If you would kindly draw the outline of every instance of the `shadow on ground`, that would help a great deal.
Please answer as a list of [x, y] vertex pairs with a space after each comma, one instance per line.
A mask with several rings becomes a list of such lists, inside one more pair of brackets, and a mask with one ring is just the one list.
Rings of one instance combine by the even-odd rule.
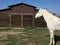
[[[55, 43], [55, 45], [57, 45], [57, 42], [60, 41], [60, 36], [56, 35], [54, 35]], [[46, 37], [49, 37], [51, 35], [46, 35]]]
[[60, 36], [56, 35], [54, 35], [55, 41], [55, 45], [56, 45], [59, 40], [60, 42]]

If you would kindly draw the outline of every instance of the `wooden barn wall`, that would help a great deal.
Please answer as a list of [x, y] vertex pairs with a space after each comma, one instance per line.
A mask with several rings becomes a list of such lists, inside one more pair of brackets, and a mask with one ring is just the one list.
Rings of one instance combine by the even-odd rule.
[[34, 13], [34, 8], [24, 5], [20, 5], [18, 6], [12, 7], [11, 10], [12, 13]]
[[[22, 25], [23, 27], [27, 27], [27, 26], [35, 26], [35, 27], [46, 27], [46, 24], [44, 20], [43, 17], [39, 18], [36, 19], [34, 18], [34, 22], [33, 22], [33, 15], [23, 15], [23, 20], [21, 20], [21, 15], [11, 15], [11, 27], [21, 27], [21, 24], [24, 24]], [[0, 15], [0, 27], [10, 27], [10, 16], [9, 15]], [[22, 22], [21, 22], [22, 21]], [[33, 24], [34, 23], [34, 24]]]
[[0, 14], [0, 27], [9, 27], [9, 15], [4, 15]]
[[46, 27], [46, 23], [43, 17], [42, 17], [35, 19], [34, 23], [35, 25], [35, 27]]
[[[36, 15], [37, 11], [33, 7], [30, 7], [25, 5], [14, 6], [14, 7], [11, 7], [11, 9], [10, 10], [3, 11], [1, 13], [7, 14], [5, 15], [0, 14], [0, 27], [10, 27], [11, 26], [11, 27], [28, 27], [28, 26], [34, 26], [34, 27], [46, 27], [46, 24], [42, 16], [42, 18], [35, 19], [34, 16]], [[23, 17], [21, 18], [21, 15], [23, 15]], [[12, 14], [12, 13], [16, 13], [16, 14]], [[17, 13], [21, 13], [21, 14], [17, 14]], [[29, 13], [33, 13], [31, 15]], [[24, 12], [25, 14], [23, 14]], [[10, 17], [10, 15], [12, 16]], [[27, 15], [26, 14], [27, 14]], [[33, 14], [33, 15], [32, 15]]]
[[21, 27], [21, 15], [11, 15], [11, 27]]
[[[2, 13], [3, 16], [3, 14], [7, 15], [11, 13], [11, 10], [3, 10], [5, 11], [0, 11], [0, 13]], [[1, 14], [0, 14], [0, 15], [1, 15]]]
[[29, 26], [33, 26], [33, 16], [31, 15], [24, 15], [23, 18], [23, 25], [24, 27]]

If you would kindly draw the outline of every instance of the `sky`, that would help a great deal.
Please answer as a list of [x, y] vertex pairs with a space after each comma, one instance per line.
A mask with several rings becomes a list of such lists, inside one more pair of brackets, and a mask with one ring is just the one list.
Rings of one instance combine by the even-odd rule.
[[18, 4], [19, 3], [23, 3], [21, 2], [34, 6], [36, 6], [38, 10], [39, 9], [42, 8], [46, 8], [51, 11], [59, 15], [60, 15], [60, 0], [0, 0], [0, 9], [3, 9], [8, 8], [9, 5]]

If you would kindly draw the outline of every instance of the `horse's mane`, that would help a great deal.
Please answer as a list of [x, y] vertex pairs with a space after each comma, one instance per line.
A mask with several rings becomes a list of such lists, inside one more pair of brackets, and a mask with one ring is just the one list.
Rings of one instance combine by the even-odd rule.
[[54, 13], [51, 11], [50, 11], [46, 8], [42, 8], [40, 9], [45, 9], [46, 10], [50, 13], [54, 15], [56, 15], [56, 13]]
[[48, 12], [54, 15], [56, 15], [56, 13], [54, 13], [51, 11], [47, 10]]
[[49, 9], [43, 8], [45, 9], [50, 13], [55, 16], [58, 17], [60, 17], [56, 15], [58, 14], [52, 12], [52, 11], [47, 10]]
[[59, 17], [60, 18], [57, 14], [51, 11], [46, 8], [42, 8], [40, 9], [44, 9], [48, 12], [56, 17]]

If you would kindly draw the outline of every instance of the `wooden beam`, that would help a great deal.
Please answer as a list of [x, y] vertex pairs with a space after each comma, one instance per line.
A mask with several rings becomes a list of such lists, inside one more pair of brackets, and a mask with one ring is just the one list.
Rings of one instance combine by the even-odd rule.
[[13, 16], [13, 14], [16, 15], [33, 15], [33, 13], [11, 13]]

